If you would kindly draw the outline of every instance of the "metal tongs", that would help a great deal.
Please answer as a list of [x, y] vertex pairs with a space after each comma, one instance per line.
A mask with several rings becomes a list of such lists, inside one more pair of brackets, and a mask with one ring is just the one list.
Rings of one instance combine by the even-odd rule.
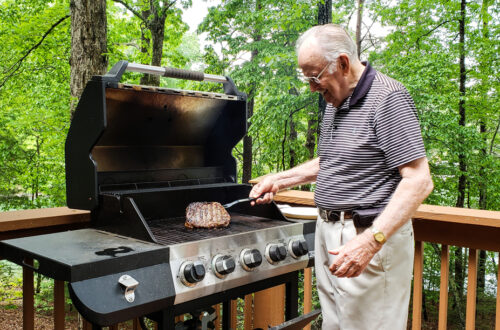
[[223, 205], [222, 206], [227, 209], [237, 204], [245, 202], [251, 202], [264, 197], [265, 193], [259, 196], [254, 198], [250, 197], [233, 201], [234, 202], [227, 203]]

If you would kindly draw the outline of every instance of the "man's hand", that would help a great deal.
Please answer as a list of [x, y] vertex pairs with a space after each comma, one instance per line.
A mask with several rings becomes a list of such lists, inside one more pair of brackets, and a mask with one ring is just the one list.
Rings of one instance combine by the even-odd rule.
[[251, 202], [252, 207], [257, 204], [264, 204], [271, 203], [275, 194], [280, 190], [277, 183], [276, 184], [277, 179], [275, 175], [270, 175], [265, 177], [257, 184], [253, 187], [249, 195], [251, 198], [256, 198], [264, 194], [264, 196], [256, 200]]
[[251, 205], [270, 203], [273, 199], [274, 195], [280, 190], [298, 185], [312, 182], [316, 179], [319, 168], [319, 157], [314, 159], [283, 172], [278, 173], [265, 176], [259, 183], [254, 186], [249, 195], [249, 197], [256, 198], [264, 194], [264, 196], [251, 203]]
[[367, 266], [373, 257], [383, 246], [374, 240], [373, 236], [369, 230], [365, 230], [362, 234], [360, 234], [339, 248], [328, 252], [333, 255], [337, 255], [336, 259], [329, 268], [333, 275], [339, 277], [355, 277], [360, 275]]

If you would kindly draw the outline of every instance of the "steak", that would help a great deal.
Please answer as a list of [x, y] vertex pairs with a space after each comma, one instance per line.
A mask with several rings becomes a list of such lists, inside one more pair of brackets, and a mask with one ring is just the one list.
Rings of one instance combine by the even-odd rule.
[[190, 203], [186, 209], [186, 218], [185, 227], [190, 228], [216, 228], [225, 227], [229, 226], [230, 222], [230, 216], [224, 207], [220, 203], [216, 202], [194, 202]]

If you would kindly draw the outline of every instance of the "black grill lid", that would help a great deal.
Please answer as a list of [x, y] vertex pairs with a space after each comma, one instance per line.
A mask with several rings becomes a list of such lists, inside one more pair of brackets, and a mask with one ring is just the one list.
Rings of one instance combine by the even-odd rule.
[[[102, 191], [119, 191], [141, 186], [160, 187], [184, 184], [190, 182], [198, 184], [218, 182], [236, 182], [236, 162], [230, 151], [246, 133], [246, 95], [238, 91], [230, 78], [177, 69], [146, 66], [119, 61], [105, 76], [94, 76], [87, 84], [75, 112], [66, 141], [66, 165], [67, 205], [72, 208], [92, 210], [98, 206], [98, 194]], [[178, 78], [223, 82], [225, 94], [189, 91], [123, 84], [119, 83], [124, 70], [157, 74]]]

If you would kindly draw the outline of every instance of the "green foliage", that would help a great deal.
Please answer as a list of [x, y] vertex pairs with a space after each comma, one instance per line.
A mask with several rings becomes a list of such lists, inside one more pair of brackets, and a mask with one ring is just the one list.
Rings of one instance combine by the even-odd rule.
[[[0, 94], [0, 210], [20, 209], [65, 206], [64, 145], [70, 119], [70, 92], [69, 88], [71, 39], [69, 11], [69, 1], [7, 0], [0, 2]], [[110, 66], [123, 59], [133, 62], [142, 62], [140, 33], [141, 21], [113, 1], [108, 1], [108, 55]], [[165, 28], [164, 53], [164, 65], [189, 66], [201, 58], [196, 37], [192, 35], [183, 36], [187, 28], [180, 18], [180, 9], [171, 7]], [[125, 81], [138, 83], [141, 75], [128, 73], [124, 77]]]
[[[498, 92], [498, 53], [499, 43], [493, 31], [498, 32], [499, 23], [498, 8], [483, 6], [483, 11], [478, 3], [468, 2], [466, 12], [465, 50], [467, 75], [465, 100], [466, 116], [466, 126], [459, 125], [458, 107], [460, 98], [459, 89], [459, 41], [458, 37], [460, 1], [437, 1], [431, 2], [406, 0], [395, 3], [384, 0], [371, 8], [380, 16], [382, 23], [393, 30], [385, 37], [385, 47], [377, 52], [370, 53], [370, 59], [375, 66], [392, 77], [404, 83], [413, 97], [418, 110], [435, 186], [434, 193], [428, 198], [427, 203], [454, 206], [457, 196], [457, 182], [460, 175], [465, 174], [467, 178], [467, 206], [479, 209], [479, 189], [486, 187], [486, 209], [500, 209], [498, 194], [500, 190], [500, 161], [498, 151], [499, 137], [495, 132], [500, 118]], [[462, 174], [458, 166], [459, 155], [464, 155], [467, 165], [467, 172]], [[481, 133], [480, 124], [485, 125], [485, 131]], [[487, 15], [488, 24], [484, 26], [484, 19]]]
[[1, 260], [0, 263], [0, 301], [8, 308], [17, 308], [16, 301], [22, 300], [22, 275], [21, 268], [9, 262]]
[[[62, 21], [43, 39], [48, 30], [58, 21], [68, 15], [68, 3], [60, 1], [50, 3], [46, 1], [5, 1], [0, 4], [0, 42], [3, 46], [0, 50], [0, 119], [0, 155], [2, 160], [0, 164], [0, 209], [25, 208], [34, 208], [64, 205], [64, 177], [59, 174], [64, 171], [63, 149], [69, 115], [66, 107], [69, 100], [69, 19]], [[38, 47], [32, 48], [43, 40]]]
[[[205, 54], [206, 71], [231, 76], [254, 103], [254, 112], [248, 134], [253, 137], [253, 177], [289, 168], [291, 150], [296, 151], [298, 163], [307, 160], [307, 151], [304, 147], [306, 135], [307, 121], [311, 116], [317, 116], [315, 102], [317, 98], [309, 93], [306, 86], [297, 78], [297, 68], [295, 50], [295, 42], [299, 35], [314, 23], [317, 9], [305, 1], [254, 1], [228, 0], [215, 7], [210, 9], [209, 13], [199, 28], [199, 32], [206, 32], [213, 45], [207, 46]], [[298, 137], [290, 143], [288, 134], [291, 119], [297, 125]], [[235, 156], [242, 164], [242, 144], [235, 149]]]

